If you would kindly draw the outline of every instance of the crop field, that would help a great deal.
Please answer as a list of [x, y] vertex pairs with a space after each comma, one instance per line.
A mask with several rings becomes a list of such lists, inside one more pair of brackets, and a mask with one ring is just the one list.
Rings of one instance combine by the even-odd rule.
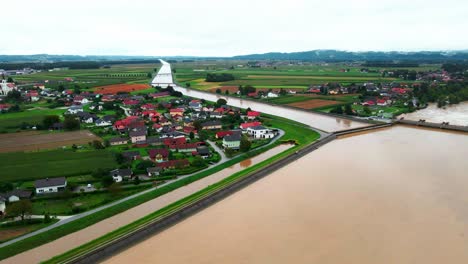
[[313, 99], [329, 100], [338, 101], [342, 103], [347, 103], [352, 102], [358, 98], [358, 95], [353, 94], [333, 95], [322, 95], [308, 94], [305, 94], [301, 95], [292, 95], [275, 98], [266, 99], [268, 102], [278, 104], [288, 104], [306, 101]]
[[0, 182], [15, 182], [26, 181], [50, 177], [71, 176], [88, 174], [97, 168], [113, 168], [116, 164], [112, 152], [105, 150], [96, 150], [79, 152], [74, 152], [70, 150], [52, 150], [54, 151], [27, 152], [0, 153], [0, 160], [2, 160], [2, 168], [0, 171]]
[[[209, 91], [214, 92], [216, 92], [217, 89], [220, 89], [222, 93], [225, 93], [226, 90], [230, 92], [228, 93], [234, 93], [238, 92], [239, 88], [238, 86], [220, 86], [222, 87], [217, 87], [209, 89]], [[282, 87], [277, 87], [273, 88], [267, 87], [258, 87], [257, 86], [256, 91], [267, 91], [271, 89], [271, 90], [275, 92], [279, 92]], [[296, 88], [282, 88], [288, 91], [290, 90], [293, 91], [302, 91], [305, 89], [301, 88]]]
[[52, 149], [64, 146], [69, 146], [73, 144], [86, 144], [94, 140], [99, 140], [101, 139], [87, 130], [80, 130], [82, 131], [68, 132], [61, 132], [43, 133], [36, 131], [16, 133], [0, 134], [0, 153], [23, 151], [34, 151], [46, 149]]
[[342, 103], [343, 102], [330, 100], [314, 99], [310, 99], [310, 100], [299, 102], [292, 103], [288, 104], [287, 105], [304, 109], [308, 110], [311, 109], [328, 106], [334, 105]]
[[61, 115], [66, 111], [63, 109], [29, 109], [22, 112], [10, 113], [0, 114], [0, 133], [9, 132], [13, 132], [18, 130], [22, 123], [33, 125], [41, 124], [43, 120], [46, 115]]
[[120, 92], [135, 92], [148, 89], [152, 87], [148, 84], [117, 84], [113, 85], [110, 85], [97, 87], [92, 90], [97, 94], [116, 94]]
[[[379, 70], [393, 70], [397, 68], [387, 68], [365, 67], [358, 65], [352, 65], [341, 63], [327, 63], [302, 65], [285, 63], [277, 66], [269, 66], [258, 68], [251, 68], [246, 65], [248, 61], [194, 61], [196, 62], [174, 63], [171, 65], [176, 72], [175, 75], [177, 81], [183, 84], [190, 83], [192, 88], [203, 90], [211, 90], [218, 87], [227, 86], [250, 85], [260, 88], [306, 88], [313, 84], [322, 84], [328, 82], [340, 82], [344, 84], [368, 82], [383, 82], [400, 81], [396, 78], [382, 77]], [[235, 75], [235, 80], [218, 83], [210, 83], [205, 82], [206, 73], [227, 73]], [[437, 69], [439, 65], [431, 65], [427, 66], [423, 65], [418, 67], [398, 68], [419, 71], [423, 71]], [[361, 72], [361, 68], [367, 68], [373, 72]]]
[[[112, 65], [111, 68], [90, 69], [70, 70], [46, 71], [28, 75], [18, 75], [13, 78], [20, 84], [32, 84], [45, 82], [47, 87], [56, 88], [60, 85], [63, 85], [68, 88], [77, 85], [83, 88], [92, 88], [106, 85], [139, 82], [148, 83], [151, 79], [148, 75], [148, 73], [154, 73], [155, 68], [159, 66], [158, 64], [151, 63], [147, 64], [132, 64]], [[70, 78], [74, 81], [67, 81], [66, 78]]]

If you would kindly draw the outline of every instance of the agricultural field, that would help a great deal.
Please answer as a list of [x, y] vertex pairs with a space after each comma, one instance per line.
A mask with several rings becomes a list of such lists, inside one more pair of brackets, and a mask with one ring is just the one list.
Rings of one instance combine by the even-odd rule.
[[289, 106], [291, 106], [308, 110], [326, 106], [337, 105], [335, 104], [339, 104], [342, 102], [330, 100], [314, 99], [310, 99], [310, 100], [299, 102], [287, 104]]
[[[247, 61], [195, 61], [193, 62], [181, 62], [173, 63], [172, 66], [175, 71], [175, 77], [178, 82], [182, 84], [189, 83], [192, 88], [203, 90], [211, 90], [220, 86], [228, 86], [251, 85], [257, 88], [306, 88], [313, 84], [321, 84], [329, 82], [338, 82], [345, 84], [364, 82], [385, 82], [400, 81], [397, 78], [381, 77], [380, 70], [392, 70], [396, 68], [380, 68], [370, 67], [369, 70], [374, 72], [361, 72], [362, 66], [354, 64], [351, 65], [342, 63], [328, 63], [304, 65], [292, 64], [284, 64], [276, 66], [270, 66], [259, 68], [251, 68], [246, 66]], [[205, 82], [206, 73], [227, 73], [235, 75], [235, 80], [223, 82]], [[411, 67], [406, 69], [418, 71], [424, 71], [437, 69], [439, 65], [431, 65], [429, 66]], [[344, 73], [343, 69], [350, 69]]]
[[41, 124], [43, 120], [46, 115], [61, 115], [67, 110], [63, 109], [59, 109], [37, 108], [30, 109], [20, 112], [0, 114], [0, 133], [15, 132], [19, 130], [22, 125], [29, 125], [33, 126], [39, 124]]
[[291, 95], [274, 98], [268, 99], [264, 99], [271, 103], [283, 105], [287, 105], [304, 109], [308, 110], [320, 108], [324, 108], [331, 109], [331, 107], [327, 108], [327, 106], [332, 106], [340, 104], [352, 103], [358, 99], [358, 95], [353, 94], [345, 95], [320, 95], [309, 94], [305, 95]]
[[[70, 70], [46, 71], [28, 75], [19, 75], [14, 77], [15, 81], [20, 85], [40, 83], [46, 82], [46, 86], [49, 88], [57, 88], [60, 84], [68, 88], [72, 88], [76, 85], [86, 89], [107, 85], [127, 83], [149, 83], [152, 77], [151, 75], [155, 73], [155, 68], [159, 65], [152, 63], [147, 64], [129, 64], [113, 65], [109, 68]], [[70, 77], [73, 81], [65, 80]]]
[[109, 85], [97, 87], [92, 89], [93, 90], [95, 94], [116, 94], [120, 92], [129, 92], [127, 93], [134, 92], [138, 92], [142, 90], [147, 90], [152, 87], [148, 84], [117, 84], [113, 85]]
[[70, 150], [51, 150], [53, 151], [29, 152], [22, 152], [0, 153], [0, 160], [2, 160], [2, 168], [0, 171], [0, 182], [18, 182], [31, 180], [64, 176], [72, 176], [89, 174], [97, 168], [112, 168], [117, 165], [112, 152], [105, 150], [72, 151]]
[[82, 131], [66, 132], [57, 132], [45, 133], [37, 131], [24, 132], [16, 133], [0, 134], [0, 153], [24, 151], [35, 151], [47, 149], [52, 149], [64, 146], [69, 146], [73, 144], [86, 144], [95, 140], [102, 140], [88, 130], [80, 130]]

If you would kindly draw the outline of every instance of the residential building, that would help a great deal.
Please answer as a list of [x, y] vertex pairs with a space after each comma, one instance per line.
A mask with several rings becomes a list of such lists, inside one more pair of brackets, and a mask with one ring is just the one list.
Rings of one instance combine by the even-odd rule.
[[149, 177], [159, 176], [162, 169], [163, 168], [157, 167], [149, 167], [145, 170], [147, 171]]
[[247, 134], [257, 139], [267, 139], [272, 138], [274, 137], [274, 133], [269, 129], [265, 127], [261, 126], [255, 126], [247, 128]]
[[222, 128], [222, 124], [221, 122], [216, 120], [217, 121], [208, 121], [203, 123], [202, 125], [202, 129], [205, 130], [213, 130], [220, 129]]
[[110, 172], [110, 174], [115, 182], [120, 182], [124, 179], [127, 178], [131, 178], [133, 174], [132, 170], [130, 169], [115, 169]]
[[128, 144], [128, 139], [119, 137], [115, 138], [113, 138], [109, 139], [109, 144], [112, 146], [120, 145], [124, 145]]
[[132, 143], [142, 142], [146, 141], [146, 131], [144, 130], [138, 130], [136, 131], [130, 131], [129, 134], [130, 138]]
[[224, 137], [223, 139], [223, 143], [222, 144], [225, 149], [227, 148], [234, 149], [239, 149], [240, 147], [240, 143], [242, 135], [237, 133], [235, 134], [229, 135]]
[[56, 178], [48, 178], [44, 179], [36, 180], [34, 184], [36, 191], [37, 194], [50, 193], [54, 193], [65, 190], [66, 186], [67, 186], [67, 182], [65, 177], [60, 177]]

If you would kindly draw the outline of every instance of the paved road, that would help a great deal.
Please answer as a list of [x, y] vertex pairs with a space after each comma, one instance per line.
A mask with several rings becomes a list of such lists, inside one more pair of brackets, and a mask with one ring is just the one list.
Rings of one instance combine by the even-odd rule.
[[[180, 176], [176, 179], [168, 181], [165, 183], [160, 185], [132, 195], [127, 197], [88, 211], [75, 215], [62, 217], [58, 217], [60, 221], [49, 226], [24, 235], [20, 237], [16, 238], [0, 244], [0, 248], [14, 243], [22, 240], [29, 237], [46, 232], [54, 228], [68, 223], [73, 221], [90, 215], [108, 208], [118, 204], [129, 200], [147, 193], [172, 183], [183, 179], [199, 173], [221, 164], [228, 160], [229, 160], [219, 148], [212, 142], [207, 142], [212, 146], [220, 153], [222, 158], [221, 161], [216, 164], [209, 165], [206, 169], [190, 174]], [[284, 131], [280, 130], [279, 129], [279, 133], [269, 144], [259, 147], [264, 148], [272, 144], [284, 135]]]

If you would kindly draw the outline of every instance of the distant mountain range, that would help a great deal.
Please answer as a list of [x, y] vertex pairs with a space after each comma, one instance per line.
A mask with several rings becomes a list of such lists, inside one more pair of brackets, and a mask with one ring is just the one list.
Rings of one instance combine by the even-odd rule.
[[468, 50], [452, 51], [430, 51], [408, 52], [400, 52], [396, 51], [386, 52], [374, 51], [358, 52], [334, 50], [311, 50], [313, 51], [294, 52], [286, 53], [274, 52], [259, 54], [242, 55], [230, 57], [207, 57], [185, 56], [164, 56], [160, 57], [154, 56], [120, 56], [122, 55], [108, 56], [90, 55], [86, 56], [72, 55], [51, 55], [47, 54], [25, 55], [0, 55], [0, 62], [7, 63], [13, 62], [18, 63], [43, 63], [54, 62], [77, 61], [146, 61], [144, 60], [152, 61], [161, 58], [176, 60], [218, 59], [253, 60], [295, 60], [319, 62], [366, 61], [398, 61], [431, 62], [462, 61], [468, 61]]

